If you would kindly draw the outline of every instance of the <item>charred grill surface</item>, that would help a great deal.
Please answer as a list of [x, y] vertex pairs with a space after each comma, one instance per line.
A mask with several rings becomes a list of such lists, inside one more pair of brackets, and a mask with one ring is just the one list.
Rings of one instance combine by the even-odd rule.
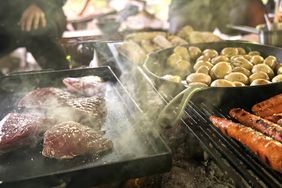
[[200, 141], [202, 145], [217, 162], [220, 168], [227, 172], [231, 176], [238, 186], [244, 186], [250, 185], [253, 187], [281, 187], [282, 178], [280, 173], [273, 170], [266, 164], [262, 161], [252, 152], [240, 143], [231, 138], [223, 135], [220, 130], [213, 126], [209, 120], [209, 116], [215, 115], [219, 117], [227, 117], [229, 118], [228, 113], [231, 108], [229, 105], [226, 105], [218, 107], [206, 101], [204, 102], [189, 102], [189, 103], [186, 109], [186, 118], [185, 123], [187, 126]]

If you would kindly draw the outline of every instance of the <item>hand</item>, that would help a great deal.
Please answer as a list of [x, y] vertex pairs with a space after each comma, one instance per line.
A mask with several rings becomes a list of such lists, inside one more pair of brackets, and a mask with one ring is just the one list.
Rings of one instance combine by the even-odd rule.
[[24, 31], [31, 31], [32, 27], [33, 27], [34, 30], [37, 30], [39, 26], [40, 21], [43, 28], [47, 27], [46, 26], [46, 22], [45, 15], [42, 9], [36, 5], [34, 4], [32, 4], [24, 11], [21, 17], [19, 24], [21, 26], [21, 30]]

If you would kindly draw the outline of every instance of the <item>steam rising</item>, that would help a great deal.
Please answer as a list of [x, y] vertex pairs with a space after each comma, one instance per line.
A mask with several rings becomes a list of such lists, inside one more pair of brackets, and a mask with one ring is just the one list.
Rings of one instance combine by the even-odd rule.
[[[27, 98], [23, 106], [28, 108], [23, 108], [19, 109], [22, 113], [33, 114], [38, 116], [56, 119], [59, 124], [59, 122], [70, 121], [83, 122], [83, 124], [93, 125], [97, 124], [97, 118], [102, 119], [102, 130], [105, 131], [105, 137], [113, 141], [114, 145], [114, 150], [120, 154], [118, 157], [134, 156], [143, 155], [150, 152], [144, 143], [146, 140], [143, 136], [145, 130], [142, 130], [141, 125], [142, 123], [146, 124], [145, 120], [141, 118], [140, 113], [136, 111], [136, 108], [129, 109], [125, 112], [126, 104], [121, 103], [119, 95], [113, 89], [113, 85], [110, 83], [104, 83], [103, 87], [99, 87], [98, 91], [103, 93], [105, 109], [108, 111], [103, 114], [96, 114], [96, 118], [89, 119], [89, 116], [86, 112], [83, 116], [71, 107], [63, 105], [65, 102], [70, 103], [76, 97], [73, 95], [67, 96], [66, 101], [60, 101], [57, 96], [53, 95], [48, 96], [44, 101], [41, 97], [41, 101], [36, 98]], [[17, 105], [22, 97], [32, 90], [37, 89], [34, 83], [22, 80], [21, 81], [23, 84], [21, 88], [18, 87], [13, 80], [6, 80], [2, 86], [3, 90], [11, 92], [10, 94], [15, 95], [10, 102], [12, 104]], [[105, 155], [102, 159], [106, 161], [110, 156]], [[130, 100], [126, 93], [124, 99]], [[136, 130], [136, 126], [140, 126], [140, 130]], [[29, 109], [27, 104], [31, 105]], [[134, 102], [130, 104], [134, 106]], [[132, 112], [136, 112], [136, 116]], [[93, 108], [98, 108], [95, 105]], [[129, 121], [128, 117], [132, 118]], [[91, 98], [90, 96], [85, 98]], [[101, 105], [97, 106], [101, 107]]]

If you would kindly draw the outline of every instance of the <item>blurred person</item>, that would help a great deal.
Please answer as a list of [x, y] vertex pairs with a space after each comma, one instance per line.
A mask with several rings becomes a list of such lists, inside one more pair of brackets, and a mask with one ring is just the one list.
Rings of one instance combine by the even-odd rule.
[[256, 26], [256, 25], [264, 23], [264, 17], [265, 9], [263, 3], [259, 0], [172, 0], [170, 7], [169, 14], [170, 32], [175, 33], [180, 29], [186, 25], [191, 25], [195, 30], [204, 31], [212, 31], [216, 28], [225, 33], [229, 33], [233, 31], [225, 27], [229, 24], [237, 25]]
[[42, 69], [68, 69], [68, 64], [64, 50], [60, 44], [59, 40], [66, 27], [66, 18], [61, 7], [64, 5], [64, 0], [4, 0], [0, 2], [0, 57], [7, 55], [18, 47], [25, 47], [33, 56]]

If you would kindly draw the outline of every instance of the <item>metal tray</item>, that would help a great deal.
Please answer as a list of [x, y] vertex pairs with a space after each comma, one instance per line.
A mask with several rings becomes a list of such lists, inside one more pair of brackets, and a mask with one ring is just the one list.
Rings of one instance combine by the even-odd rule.
[[156, 134], [150, 131], [145, 127], [150, 126], [150, 122], [146, 120], [138, 106], [132, 99], [109, 67], [102, 67], [98, 68], [55, 71], [32, 72], [12, 75], [0, 78], [0, 118], [14, 109], [16, 102], [27, 92], [38, 87], [54, 86], [58, 87], [62, 86], [62, 78], [70, 76], [75, 77], [89, 75], [94, 75], [102, 77], [107, 83], [106, 95], [107, 117], [102, 129], [106, 131], [105, 136], [113, 141], [114, 146], [113, 151], [97, 159], [96, 156], [90, 156], [80, 157], [70, 160], [57, 160], [46, 158], [40, 154], [42, 147], [41, 145], [33, 149], [27, 149], [17, 150], [0, 156], [0, 185], [6, 187], [25, 185], [32, 182], [51, 183], [53, 178], [65, 178], [69, 179], [71, 187], [86, 186], [124, 180], [131, 178], [165, 172], [171, 168], [171, 154], [169, 149], [160, 137]]

